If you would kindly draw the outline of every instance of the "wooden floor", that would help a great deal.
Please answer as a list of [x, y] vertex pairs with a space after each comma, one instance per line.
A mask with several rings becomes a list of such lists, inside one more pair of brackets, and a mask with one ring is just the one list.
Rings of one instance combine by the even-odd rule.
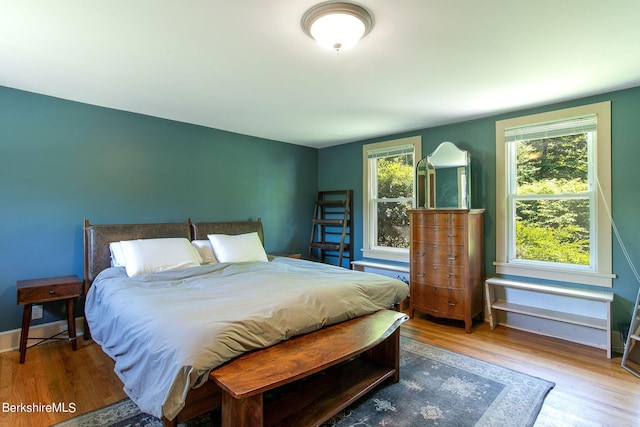
[[[417, 315], [402, 326], [402, 335], [416, 339], [554, 382], [556, 386], [547, 397], [535, 426], [607, 426], [616, 427], [640, 425], [640, 379], [620, 367], [621, 356], [607, 359], [605, 351], [501, 327], [491, 330], [487, 324], [476, 324], [471, 334], [467, 334], [460, 325], [434, 321], [434, 319]], [[3, 406], [0, 415], [0, 426], [46, 426], [115, 402], [125, 397], [120, 381], [113, 371], [113, 363], [94, 342], [80, 340], [77, 351], [73, 352], [68, 342], [60, 341], [40, 345], [28, 350], [25, 364], [20, 365], [18, 351], [0, 353], [0, 402]], [[13, 412], [21, 405], [31, 405], [40, 412]], [[58, 411], [47, 411], [46, 405], [57, 405]]]

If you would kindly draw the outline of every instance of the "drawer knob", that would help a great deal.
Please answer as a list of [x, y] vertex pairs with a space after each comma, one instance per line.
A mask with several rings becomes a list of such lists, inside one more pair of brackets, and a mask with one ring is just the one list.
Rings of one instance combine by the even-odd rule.
[[453, 278], [451, 277], [455, 278], [456, 276], [455, 274], [449, 273], [447, 275], [448, 278]]
[[450, 260], [455, 260], [457, 257], [457, 255], [449, 255], [448, 258]]
[[457, 302], [448, 302], [448, 305], [454, 307], [457, 305]]
[[425, 273], [423, 272], [418, 272], [417, 275], [419, 277], [424, 277], [425, 275]]
[[49, 294], [51, 295], [55, 295], [55, 291], [53, 290], [49, 290]]
[[450, 238], [455, 238], [459, 236], [456, 234], [448, 234], [449, 239]]

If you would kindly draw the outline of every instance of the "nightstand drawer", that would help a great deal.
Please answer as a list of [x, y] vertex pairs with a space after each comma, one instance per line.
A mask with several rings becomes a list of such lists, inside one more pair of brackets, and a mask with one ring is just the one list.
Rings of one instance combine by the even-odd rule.
[[17, 292], [17, 304], [27, 304], [45, 302], [76, 297], [82, 295], [83, 284], [81, 280], [75, 276], [65, 276], [47, 279], [39, 279], [18, 281]]

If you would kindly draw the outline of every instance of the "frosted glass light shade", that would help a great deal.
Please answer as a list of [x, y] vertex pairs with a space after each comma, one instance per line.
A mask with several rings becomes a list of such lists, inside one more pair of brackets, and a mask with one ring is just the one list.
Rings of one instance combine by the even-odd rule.
[[327, 2], [317, 5], [306, 12], [302, 19], [301, 23], [303, 30], [320, 44], [326, 47], [337, 51], [349, 48], [355, 44], [370, 31], [373, 25], [373, 17], [367, 10], [360, 6], [352, 3], [340, 2]]
[[365, 29], [364, 23], [354, 16], [345, 14], [332, 14], [321, 17], [314, 22], [310, 29], [310, 33], [315, 40], [323, 46], [337, 50], [346, 49], [354, 45], [363, 36]]

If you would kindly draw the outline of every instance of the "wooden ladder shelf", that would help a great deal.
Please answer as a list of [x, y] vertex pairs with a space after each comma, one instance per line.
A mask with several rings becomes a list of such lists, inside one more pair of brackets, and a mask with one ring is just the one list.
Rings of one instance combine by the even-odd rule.
[[353, 190], [336, 190], [334, 191], [320, 191], [317, 195], [312, 223], [312, 228], [308, 254], [308, 259], [327, 263], [329, 258], [337, 259], [337, 265], [343, 266], [343, 259], [353, 260], [353, 221], [352, 217], [353, 207]]

